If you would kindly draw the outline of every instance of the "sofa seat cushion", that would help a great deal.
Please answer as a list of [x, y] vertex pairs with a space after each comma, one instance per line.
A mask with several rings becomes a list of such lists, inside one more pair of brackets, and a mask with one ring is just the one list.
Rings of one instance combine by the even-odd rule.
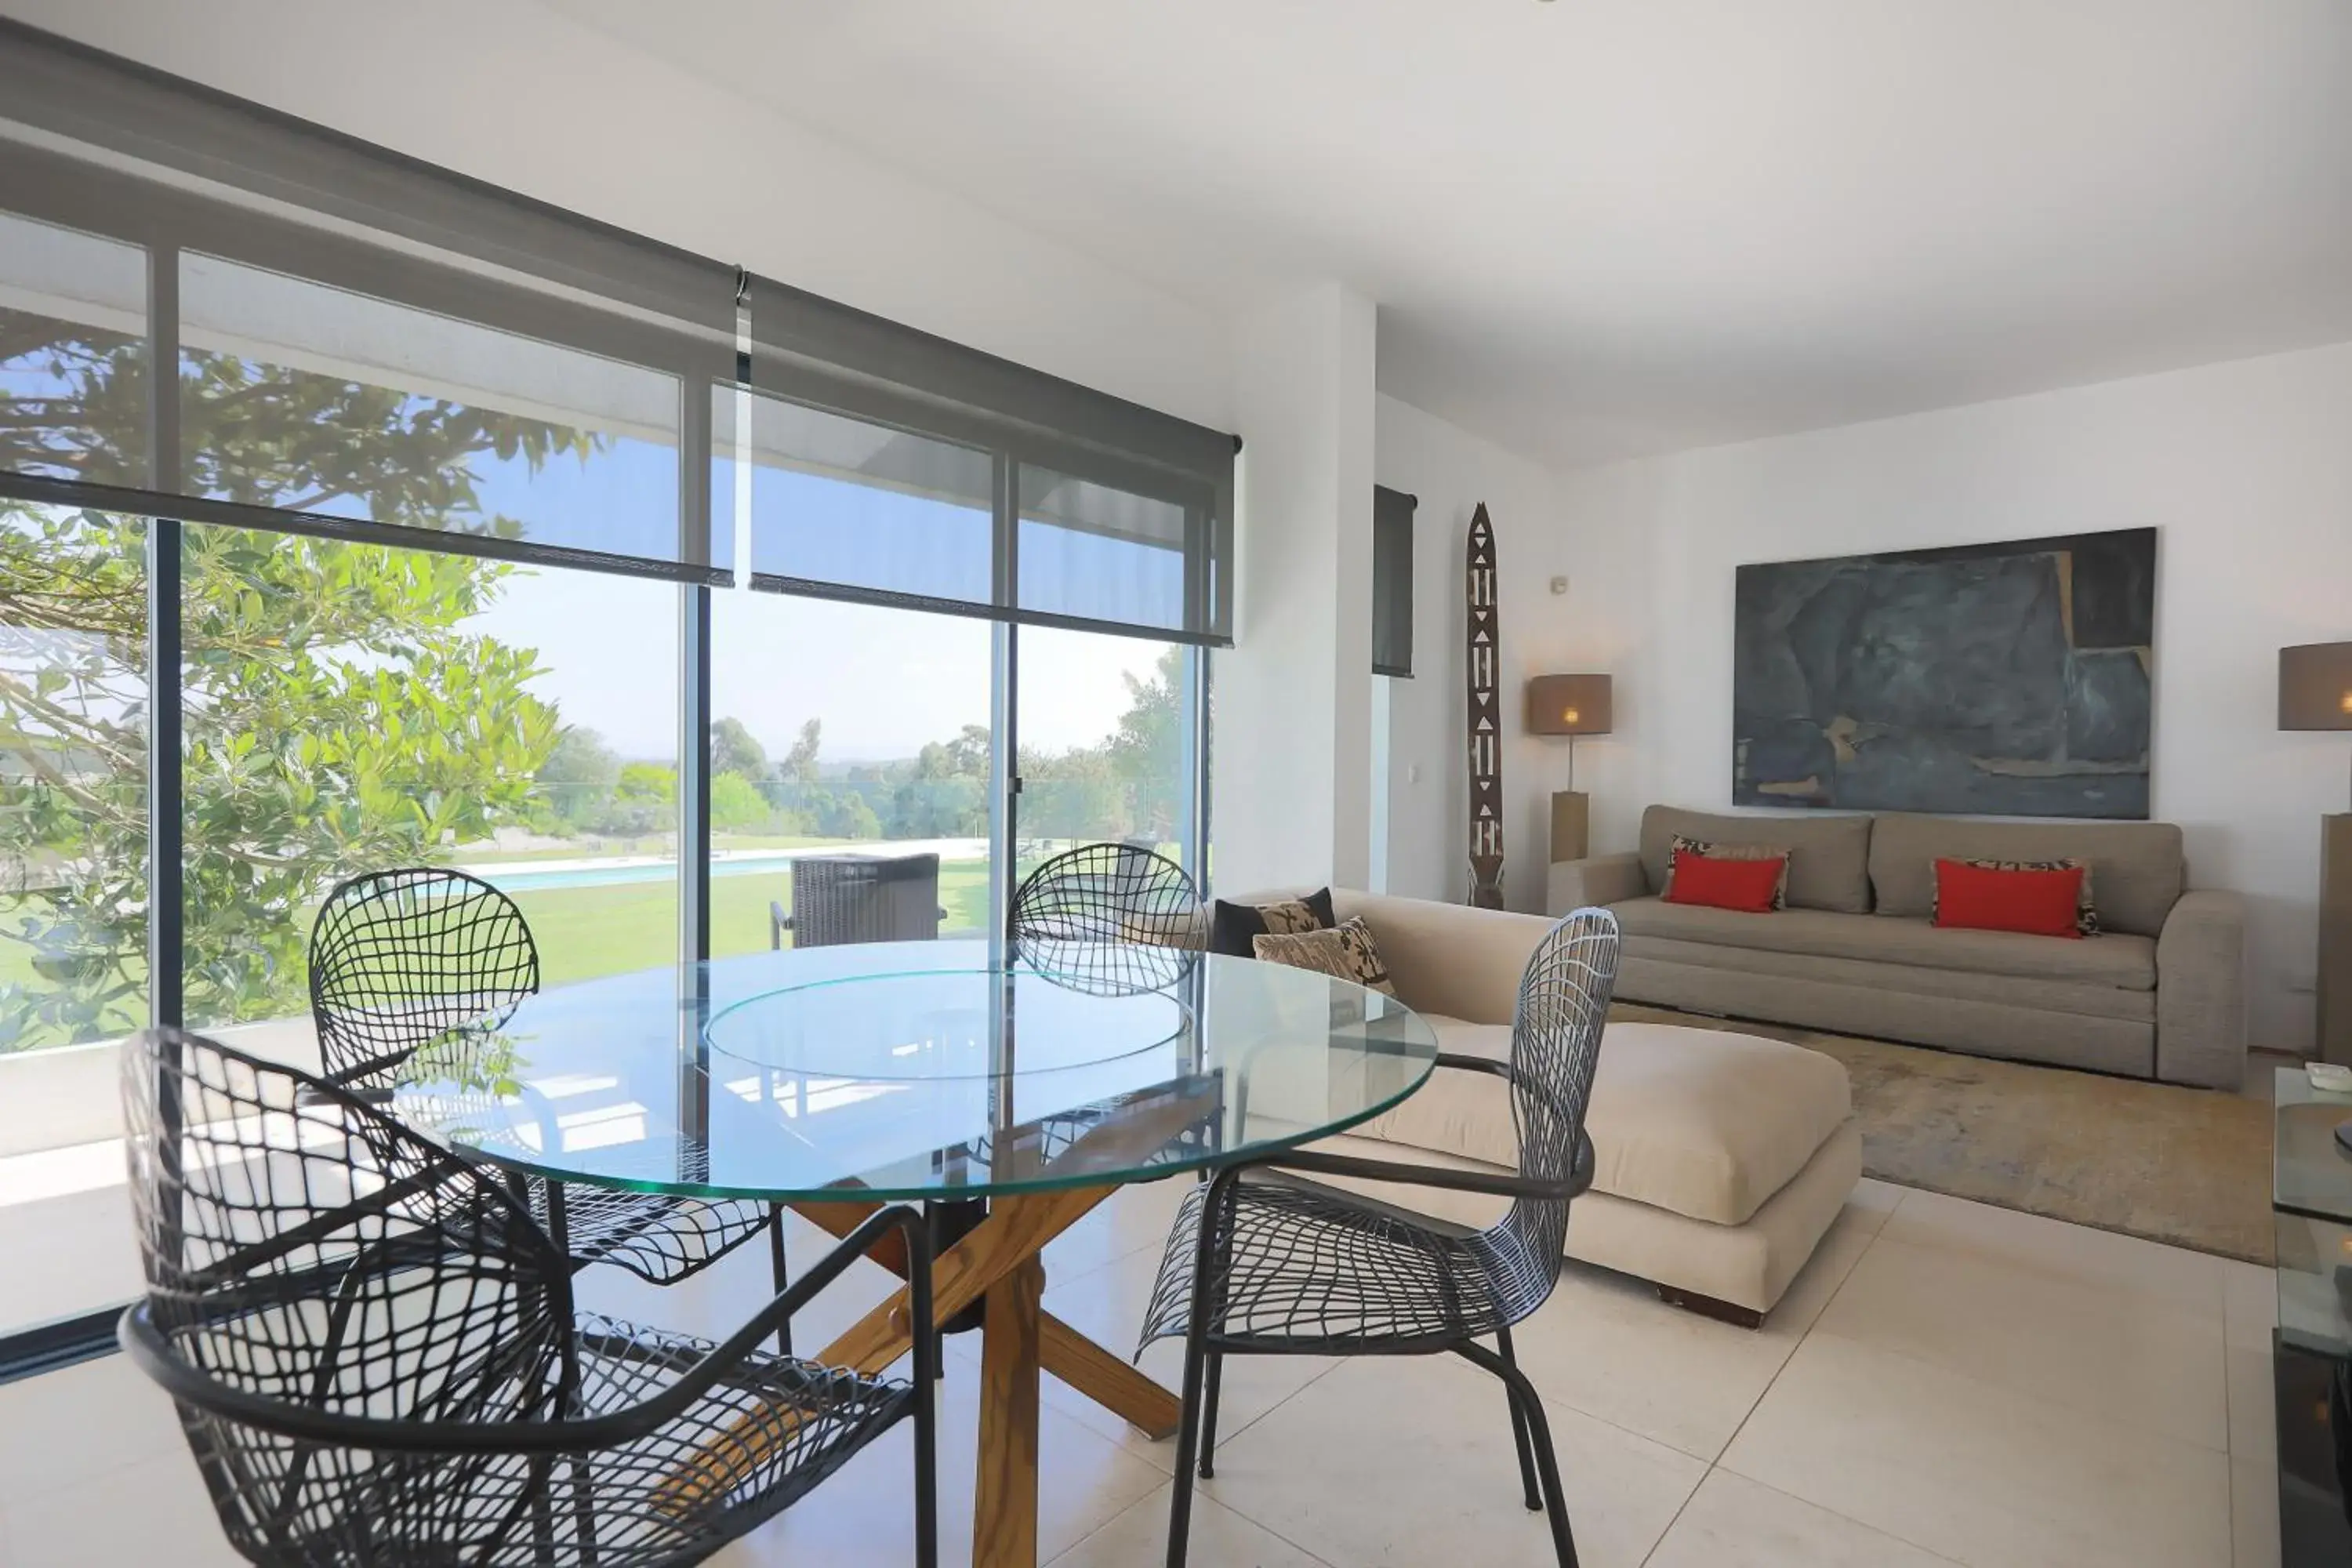
[[[1595, 1190], [1717, 1225], [1742, 1225], [1796, 1173], [1851, 1115], [1850, 1088], [1844, 1066], [1826, 1055], [1758, 1037], [1658, 1024], [1618, 1022], [1606, 1028], [1585, 1125], [1596, 1154]], [[1362, 1127], [1360, 1135], [1515, 1169], [1519, 1158], [1507, 1085], [1498, 1078], [1439, 1068], [1415, 1094]], [[1425, 1015], [1444, 1051], [1497, 1060], [1510, 1058], [1511, 1029]]]
[[1629, 953], [1646, 938], [1810, 955], [2145, 991], [2156, 988], [2155, 941], [2118, 931], [2076, 940], [1999, 931], [1936, 928], [1924, 920], [1792, 909], [1761, 916], [1664, 902], [1654, 896], [1611, 905], [1626, 936]]
[[[2152, 1026], [2157, 1016], [2157, 993], [2108, 985], [1848, 959], [1760, 949], [1717, 946], [1648, 936], [1628, 945], [1627, 958], [1708, 970], [1730, 976], [1765, 977], [1867, 990], [1909, 999], [1915, 1005], [1933, 1007], [1934, 998], [2023, 1007], [2079, 1017], [2120, 1019]], [[1632, 1001], [1621, 971], [1619, 996]]]

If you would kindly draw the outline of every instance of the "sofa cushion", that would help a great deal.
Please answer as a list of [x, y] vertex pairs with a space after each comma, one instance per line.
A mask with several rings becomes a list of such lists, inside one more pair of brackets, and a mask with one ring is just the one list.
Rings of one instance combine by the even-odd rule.
[[[1596, 1154], [1595, 1190], [1718, 1225], [1742, 1225], [1801, 1168], [1851, 1115], [1850, 1089], [1845, 1068], [1831, 1057], [1784, 1043], [1736, 1033], [1642, 1023], [1612, 1023], [1605, 1032], [1585, 1125]], [[1519, 1161], [1508, 1086], [1497, 1078], [1440, 1068], [1416, 1093], [1364, 1126], [1362, 1135], [1515, 1169]], [[1500, 1061], [1510, 1058], [1511, 1029], [1424, 1015], [1444, 1050]]]
[[1868, 868], [1879, 915], [1927, 918], [1933, 909], [1935, 859], [2050, 860], [2078, 858], [2091, 868], [2096, 914], [2102, 931], [2155, 938], [2185, 885], [2181, 829], [2169, 823], [2057, 822], [2019, 823], [1887, 813], [1878, 817], [1870, 839]]
[[1639, 847], [1648, 887], [1654, 893], [1664, 889], [1673, 838], [1678, 836], [1720, 844], [1759, 846], [1790, 850], [1786, 902], [1795, 908], [1864, 913], [1871, 909], [1869, 869], [1874, 819], [1865, 815], [1779, 816], [1718, 815], [1654, 805], [1643, 813]]
[[1647, 897], [1611, 906], [1627, 937], [1627, 952], [1638, 952], [1643, 938], [1661, 938], [1722, 947], [1748, 948], [2030, 978], [2053, 979], [2147, 992], [2156, 986], [2155, 942], [2145, 937], [2110, 932], [2093, 939], [2068, 941], [2012, 932], [1935, 928], [1925, 920], [1793, 910], [1760, 916], [1664, 902]]
[[[1712, 945], [1645, 935], [1628, 943], [1625, 958], [1703, 969], [1755, 984], [1767, 980], [1786, 980], [1867, 990], [1905, 999], [1918, 1011], [1934, 1011], [1939, 1000], [1981, 1003], [2152, 1026], [2157, 1016], [2158, 993], [2105, 984], [1824, 956], [1821, 954]], [[1622, 977], [1622, 967], [1617, 996], [1634, 1001]]]
[[[1709, 904], [1759, 912], [1778, 910], [1787, 907], [1786, 889], [1790, 854], [1786, 848], [1757, 845], [1724, 845], [1676, 836], [1671, 840], [1665, 880], [1658, 890], [1660, 897], [1670, 902]], [[1773, 868], [1768, 883], [1754, 868], [1767, 865]], [[1736, 889], [1738, 897], [1725, 896]]]

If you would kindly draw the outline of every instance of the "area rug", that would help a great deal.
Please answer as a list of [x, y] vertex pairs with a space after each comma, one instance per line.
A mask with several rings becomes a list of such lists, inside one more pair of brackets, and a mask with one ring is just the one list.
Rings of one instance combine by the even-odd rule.
[[1867, 1174], [1879, 1179], [2268, 1266], [2273, 1261], [2270, 1195], [2273, 1110], [2264, 1103], [2232, 1092], [2195, 1089], [1776, 1026], [1718, 1019], [1621, 1003], [1612, 1017], [1730, 1030], [1783, 1039], [1834, 1057], [1848, 1067]]

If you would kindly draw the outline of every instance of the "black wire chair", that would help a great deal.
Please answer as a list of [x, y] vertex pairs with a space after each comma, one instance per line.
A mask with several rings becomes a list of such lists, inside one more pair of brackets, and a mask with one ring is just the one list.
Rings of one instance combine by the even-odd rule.
[[[538, 948], [513, 900], [486, 881], [452, 868], [408, 868], [361, 874], [331, 889], [314, 923], [309, 958], [311, 1005], [327, 1079], [365, 1100], [388, 1093], [397, 1069], [418, 1050], [460, 1027], [496, 1028], [540, 985]], [[764, 1230], [770, 1235], [773, 1289], [782, 1293], [789, 1279], [781, 1206], [557, 1185], [531, 1183], [528, 1198], [537, 1220], [553, 1233], [579, 1265], [608, 1261], [656, 1284], [673, 1284], [699, 1272]]]
[[[937, 1562], [929, 1231], [912, 1207], [879, 1210], [721, 1344], [574, 1313], [572, 1261], [489, 1171], [444, 1152], [337, 1087], [178, 1030], [149, 1030], [123, 1052], [129, 1182], [148, 1290], [118, 1330], [123, 1349], [173, 1398], [228, 1541], [247, 1560], [276, 1568], [501, 1568], [576, 1563], [624, 1568], [697, 1563], [787, 1507], [902, 1417], [914, 1419], [918, 1563]], [[908, 1250], [915, 1366], [911, 1383], [873, 1378], [761, 1352], [758, 1345], [855, 1261], [895, 1231]]]
[[1202, 943], [1199, 900], [1193, 882], [1181, 866], [1152, 850], [1137, 845], [1104, 843], [1079, 847], [1047, 858], [1020, 884], [1007, 915], [1007, 938], [1013, 955], [1073, 988], [1118, 994], [1164, 988], [1188, 973]]
[[[1555, 924], [1532, 954], [1518, 994], [1509, 1063], [1443, 1052], [1438, 1067], [1499, 1075], [1510, 1083], [1520, 1163], [1517, 1174], [1490, 1173], [1297, 1151], [1224, 1168], [1187, 1197], [1170, 1237], [1138, 1348], [1163, 1336], [1184, 1335], [1183, 1406], [1169, 1540], [1170, 1568], [1184, 1563], [1193, 1475], [1211, 1476], [1222, 1360], [1226, 1353], [1322, 1355], [1455, 1353], [1493, 1373], [1506, 1384], [1527, 1507], [1547, 1512], [1560, 1568], [1575, 1568], [1576, 1555], [1548, 1425], [1537, 1392], [1516, 1366], [1508, 1330], [1544, 1304], [1561, 1272], [1570, 1200], [1591, 1186], [1593, 1154], [1582, 1128], [1620, 953], [1619, 923], [1605, 909], [1580, 909]], [[1510, 1196], [1513, 1206], [1492, 1228], [1473, 1232], [1292, 1174], [1297, 1172]]]

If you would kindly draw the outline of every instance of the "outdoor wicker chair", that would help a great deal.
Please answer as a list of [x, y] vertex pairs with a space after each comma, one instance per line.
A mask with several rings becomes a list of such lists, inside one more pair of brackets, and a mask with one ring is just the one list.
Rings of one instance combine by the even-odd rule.
[[[177, 1030], [149, 1030], [124, 1051], [123, 1087], [130, 1184], [147, 1294], [123, 1315], [118, 1337], [133, 1362], [171, 1395], [229, 1542], [249, 1561], [276, 1568], [595, 1565], [620, 1568], [698, 1563], [790, 1505], [902, 1417], [916, 1423], [912, 1506], [919, 1565], [937, 1562], [929, 1229], [911, 1206], [881, 1209], [720, 1344], [574, 1311], [572, 1262], [490, 1171], [440, 1150], [339, 1087]], [[907, 1249], [916, 1363], [911, 1383], [875, 1378], [762, 1352], [758, 1345], [865, 1253], [896, 1233]]]
[[[1560, 1275], [1570, 1200], [1591, 1185], [1593, 1154], [1582, 1129], [1619, 959], [1619, 923], [1605, 909], [1579, 909], [1555, 925], [1533, 952], [1518, 993], [1509, 1062], [1441, 1053], [1439, 1068], [1488, 1073], [1508, 1080], [1520, 1154], [1517, 1174], [1490, 1173], [1298, 1151], [1227, 1167], [1187, 1195], [1168, 1243], [1139, 1341], [1184, 1336], [1183, 1399], [1168, 1547], [1170, 1568], [1184, 1563], [1193, 1477], [1212, 1474], [1222, 1358], [1228, 1354], [1347, 1355], [1454, 1352], [1496, 1374], [1507, 1387], [1526, 1506], [1547, 1513], [1560, 1568], [1575, 1568], [1576, 1553], [1541, 1399], [1515, 1363], [1508, 1330], [1544, 1304]], [[1481, 1232], [1405, 1212], [1293, 1173], [1489, 1194], [1514, 1199], [1507, 1215]]]
[[[330, 892], [314, 924], [309, 960], [312, 1010], [327, 1079], [363, 1099], [388, 1092], [397, 1069], [417, 1050], [457, 1027], [496, 1027], [540, 986], [537, 946], [520, 911], [504, 892], [478, 878], [449, 868], [414, 868], [366, 873], [345, 880]], [[781, 1207], [743, 1201], [707, 1200], [534, 1182], [529, 1196], [538, 1221], [562, 1236], [576, 1263], [611, 1262], [658, 1285], [691, 1277], [764, 1230], [769, 1234], [774, 1289], [782, 1293], [789, 1280]]]
[[935, 852], [898, 857], [797, 855], [791, 863], [792, 905], [789, 913], [781, 903], [771, 901], [772, 948], [780, 949], [788, 931], [798, 948], [850, 943], [936, 940], [947, 911], [939, 904], [940, 858]]

